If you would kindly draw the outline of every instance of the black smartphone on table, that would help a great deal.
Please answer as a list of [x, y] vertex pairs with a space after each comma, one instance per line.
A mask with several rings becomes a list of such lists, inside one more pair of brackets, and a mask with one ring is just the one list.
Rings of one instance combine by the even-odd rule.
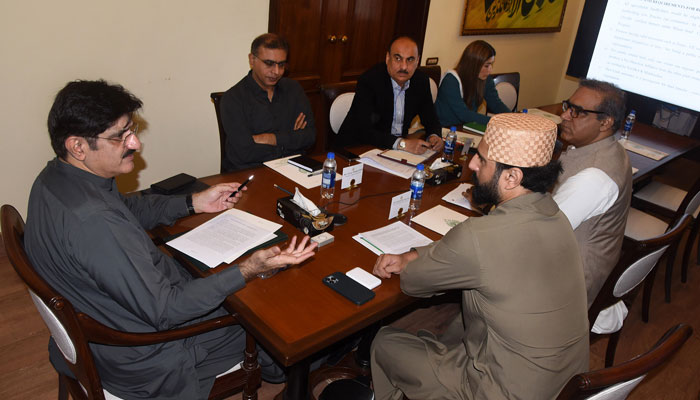
[[323, 278], [323, 283], [352, 302], [357, 305], [361, 305], [374, 298], [375, 294], [372, 290], [368, 289], [364, 286], [346, 275], [346, 274], [340, 272], [336, 272]]

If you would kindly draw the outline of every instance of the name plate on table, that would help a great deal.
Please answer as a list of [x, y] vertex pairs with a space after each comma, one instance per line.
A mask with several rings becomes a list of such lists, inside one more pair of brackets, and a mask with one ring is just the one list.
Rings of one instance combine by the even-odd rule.
[[360, 184], [362, 182], [363, 170], [364, 164], [360, 163], [358, 164], [349, 166], [344, 168], [342, 171], [341, 189], [345, 189], [353, 185], [355, 186]]
[[391, 200], [390, 210], [388, 219], [394, 218], [408, 211], [411, 195], [411, 190], [393, 197]]
[[651, 148], [629, 140], [620, 139], [618, 142], [627, 150], [641, 155], [652, 159], [658, 161], [669, 155], [667, 153]]

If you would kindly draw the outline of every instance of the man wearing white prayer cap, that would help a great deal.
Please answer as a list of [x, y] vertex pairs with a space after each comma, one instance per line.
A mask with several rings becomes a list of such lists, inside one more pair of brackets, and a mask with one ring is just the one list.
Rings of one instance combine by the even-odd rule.
[[495, 204], [496, 208], [486, 216], [468, 219], [450, 230], [440, 241], [399, 255], [381, 255], [374, 266], [374, 274], [387, 279], [398, 273], [402, 290], [410, 296], [428, 297], [450, 290], [462, 290], [462, 312], [440, 338], [422, 329], [417, 335], [387, 326], [380, 330], [372, 345], [372, 376], [376, 399], [401, 399], [403, 395], [412, 399], [550, 399], [555, 397], [572, 375], [588, 370], [588, 327], [585, 286], [582, 267], [575, 236], [569, 222], [547, 191], [553, 185], [561, 171], [560, 163], [551, 160], [556, 136], [556, 125], [547, 119], [529, 114], [499, 114], [492, 118], [469, 166], [474, 173], [474, 197], [477, 202]]

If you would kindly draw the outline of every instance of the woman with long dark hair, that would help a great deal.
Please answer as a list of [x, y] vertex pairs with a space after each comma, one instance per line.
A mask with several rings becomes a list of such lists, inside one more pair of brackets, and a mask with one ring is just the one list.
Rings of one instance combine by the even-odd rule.
[[469, 44], [464, 50], [459, 62], [454, 70], [447, 71], [441, 80], [435, 105], [438, 117], [442, 126], [459, 126], [465, 123], [474, 122], [485, 124], [489, 121], [490, 117], [476, 111], [485, 99], [487, 106], [487, 110], [493, 113], [503, 113], [512, 111], [500, 100], [493, 80], [490, 76], [495, 60], [496, 51], [490, 44], [482, 40], [478, 40]]

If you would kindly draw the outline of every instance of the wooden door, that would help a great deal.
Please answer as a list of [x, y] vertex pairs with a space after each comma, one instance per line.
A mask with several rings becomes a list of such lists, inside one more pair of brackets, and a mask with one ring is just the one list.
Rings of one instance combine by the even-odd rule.
[[385, 59], [386, 47], [392, 37], [398, 34], [408, 34], [417, 40], [420, 48], [423, 42], [430, 0], [342, 0], [270, 0], [269, 31], [283, 35], [290, 43], [288, 77], [300, 82], [311, 102], [317, 127], [317, 141], [311, 153], [319, 153], [325, 149], [328, 120], [320, 94], [321, 85], [345, 81], [357, 80], [359, 76], [371, 66]]

